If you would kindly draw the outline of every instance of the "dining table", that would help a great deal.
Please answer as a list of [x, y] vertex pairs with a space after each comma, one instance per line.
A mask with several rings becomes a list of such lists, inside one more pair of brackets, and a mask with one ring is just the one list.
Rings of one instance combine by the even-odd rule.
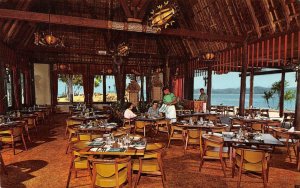
[[[147, 142], [145, 138], [137, 137], [133, 137], [127, 147], [120, 144], [115, 141], [109, 141], [108, 142], [106, 138], [100, 137], [102, 138], [97, 138], [92, 141], [79, 141], [73, 144], [72, 148], [80, 154], [83, 155], [101, 155], [122, 156], [143, 156], [145, 152], [147, 144]], [[113, 143], [108, 143], [111, 142]]]
[[176, 115], [178, 119], [178, 120], [182, 120], [182, 119], [191, 117], [195, 116], [199, 118], [200, 117], [204, 118], [210, 115], [218, 116], [218, 115], [217, 113], [205, 112], [196, 112], [192, 113], [184, 113], [178, 114]]
[[118, 127], [117, 123], [102, 123], [100, 124], [85, 124], [77, 125], [73, 127], [76, 131], [77, 132], [112, 132], [112, 131], [117, 129]]
[[103, 119], [107, 119], [111, 116], [108, 114], [104, 114], [100, 115], [94, 115], [90, 116], [78, 115], [74, 115], [70, 117], [69, 118], [73, 120], [85, 122], [88, 121]]

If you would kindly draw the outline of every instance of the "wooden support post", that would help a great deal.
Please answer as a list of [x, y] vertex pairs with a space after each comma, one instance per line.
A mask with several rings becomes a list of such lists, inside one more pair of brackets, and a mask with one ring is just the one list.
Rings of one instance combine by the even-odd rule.
[[5, 84], [3, 84], [7, 81], [3, 78], [5, 78], [5, 67], [3, 61], [0, 61], [0, 114], [4, 114], [6, 113], [7, 103], [7, 97], [6, 93]]
[[106, 75], [103, 75], [103, 101], [105, 104], [106, 100]]
[[208, 67], [208, 75], [207, 90], [207, 109], [210, 109], [211, 105], [211, 98], [212, 82], [212, 68], [210, 64]]
[[253, 106], [253, 100], [254, 86], [253, 88], [254, 84], [254, 71], [251, 71], [250, 78], [250, 86], [249, 101], [249, 107]]
[[142, 75], [140, 76], [141, 84], [140, 98], [140, 102], [144, 102], [145, 101], [144, 96], [144, 76]]
[[163, 83], [164, 81], [163, 85], [166, 86], [167, 86], [171, 87], [170, 80], [170, 72], [169, 61], [169, 57], [167, 56], [166, 55], [165, 64], [163, 78]]
[[282, 70], [281, 83], [280, 97], [279, 104], [279, 113], [280, 117], [283, 117], [284, 109], [284, 96], [285, 90], [284, 92], [285, 84], [285, 72], [286, 71]]
[[296, 97], [295, 112], [295, 119], [294, 124], [295, 130], [300, 131], [300, 82], [299, 84], [300, 80], [300, 72], [299, 68], [296, 75], [297, 77], [297, 92]]
[[151, 93], [152, 84], [151, 86], [151, 76], [147, 75], [146, 78], [146, 100], [147, 102], [151, 102], [152, 98]]
[[191, 100], [193, 100], [194, 80], [194, 74], [190, 75], [188, 72], [188, 66], [189, 66], [187, 62], [185, 65], [185, 69], [184, 84], [183, 82], [184, 86], [184, 99]]
[[243, 116], [244, 114], [245, 104], [245, 100], [246, 84], [247, 67], [247, 43], [245, 42], [243, 46], [242, 63], [241, 81], [240, 89], [240, 93], [239, 110], [239, 115]]

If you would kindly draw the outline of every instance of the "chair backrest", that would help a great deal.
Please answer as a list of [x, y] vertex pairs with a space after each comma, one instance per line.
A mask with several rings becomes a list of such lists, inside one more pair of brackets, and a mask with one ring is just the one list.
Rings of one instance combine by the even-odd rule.
[[252, 164], [258, 163], [263, 161], [266, 155], [265, 151], [261, 150], [246, 149], [238, 148], [236, 150], [236, 154], [240, 155], [244, 160], [246, 160], [247, 163], [254, 163]]
[[213, 133], [219, 133], [226, 132], [226, 128], [224, 124], [223, 128], [222, 126], [218, 127], [214, 127], [212, 130]]
[[263, 124], [262, 123], [254, 122], [250, 124], [252, 125], [251, 126], [252, 130], [257, 131], [263, 131]]
[[222, 148], [224, 143], [224, 142], [223, 138], [213, 135], [205, 135], [203, 138], [205, 147], [213, 147]]
[[91, 141], [92, 139], [92, 134], [90, 133], [78, 133], [77, 136], [78, 141]]
[[109, 178], [115, 175], [115, 183], [116, 187], [119, 187], [119, 172], [124, 169], [127, 168], [127, 175], [129, 174], [130, 176], [131, 166], [131, 157], [127, 157], [125, 158], [120, 158], [122, 159], [117, 158], [112, 160], [98, 159], [93, 159], [91, 160], [93, 165], [93, 188], [96, 184], [96, 186], [102, 187], [102, 184], [105, 184], [105, 178]]
[[241, 125], [242, 126], [243, 125], [243, 121], [242, 121], [238, 119], [231, 119], [231, 125]]
[[162, 126], [168, 126], [170, 121], [165, 119], [163, 120], [161, 120], [157, 121], [157, 125]]
[[23, 126], [17, 126], [15, 127], [14, 127], [12, 131], [13, 137], [17, 137], [22, 135], [21, 134], [23, 133]]
[[202, 131], [198, 129], [188, 129], [187, 132], [188, 137], [192, 139], [198, 139], [199, 138], [200, 140], [202, 133]]
[[260, 115], [264, 117], [269, 117], [269, 109], [261, 109], [260, 113], [261, 111], [261, 114]]
[[162, 143], [148, 143], [146, 147], [146, 151], [153, 151], [158, 150], [164, 148], [164, 144]]
[[78, 123], [78, 125], [82, 123], [83, 122], [71, 119], [66, 119], [66, 125], [68, 126], [77, 125]]
[[211, 121], [215, 124], [219, 122], [220, 120], [218, 116], [214, 115], [209, 115], [205, 117], [206, 120]]
[[141, 129], [145, 127], [147, 123], [144, 121], [135, 121], [135, 128], [140, 129]]
[[35, 117], [26, 117], [28, 118], [24, 118], [22, 119], [26, 120], [28, 125], [35, 125], [36, 124], [36, 120]]

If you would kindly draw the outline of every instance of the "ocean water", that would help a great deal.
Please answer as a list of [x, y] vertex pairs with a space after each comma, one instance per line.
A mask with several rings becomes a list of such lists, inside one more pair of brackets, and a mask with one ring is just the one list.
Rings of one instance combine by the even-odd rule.
[[[238, 94], [212, 94], [212, 98], [211, 101], [212, 105], [218, 105], [222, 104], [224, 105], [239, 106], [239, 99], [240, 95]], [[253, 97], [253, 107], [260, 108], [268, 108], [268, 107], [267, 103], [263, 97], [263, 94], [254, 94]], [[287, 110], [295, 110], [295, 100], [291, 100], [293, 101], [285, 101], [284, 104], [284, 108]], [[277, 96], [274, 97], [274, 98], [269, 101], [270, 108], [274, 109], [278, 109], [278, 102], [279, 100]], [[248, 107], [249, 105], [249, 94], [246, 94], [245, 107]], [[194, 99], [198, 99], [199, 98], [199, 94], [194, 94]]]

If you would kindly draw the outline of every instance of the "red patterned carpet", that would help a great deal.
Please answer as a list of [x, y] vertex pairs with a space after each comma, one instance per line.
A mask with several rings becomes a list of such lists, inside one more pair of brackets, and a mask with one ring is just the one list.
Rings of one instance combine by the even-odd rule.
[[[19, 187], [46, 188], [50, 187], [55, 188], [66, 187], [67, 176], [71, 158], [71, 154], [66, 155], [64, 152], [68, 141], [64, 139], [64, 132], [66, 115], [56, 115], [50, 123], [50, 132], [47, 126], [40, 126], [38, 136], [33, 131], [31, 134], [33, 139], [33, 143], [28, 143], [29, 151], [22, 151], [22, 146], [17, 147], [17, 155], [13, 155], [12, 149], [6, 147], [1, 151], [5, 162], [7, 166], [8, 175], [1, 174], [0, 187], [15, 188]], [[227, 160], [227, 178], [223, 176], [220, 163], [216, 161], [205, 162], [201, 172], [198, 171], [199, 165], [199, 151], [192, 148], [184, 155], [182, 143], [178, 142], [174, 142], [166, 151], [164, 158], [164, 165], [167, 177], [167, 186], [171, 188], [180, 187], [188, 188], [201, 187], [237, 187], [237, 177], [231, 178], [231, 168], [229, 168], [229, 163]], [[268, 187], [295, 187], [295, 185], [300, 185], [300, 173], [296, 171], [295, 158], [290, 162], [284, 153], [285, 149], [277, 149], [272, 156]], [[70, 187], [90, 187], [91, 182], [88, 173], [84, 172], [78, 172], [78, 178], [72, 177]], [[242, 179], [242, 187], [263, 187], [262, 180], [260, 177], [252, 174], [243, 174]], [[150, 177], [142, 176], [138, 187], [152, 188], [157, 187], [162, 187], [162, 185], [160, 177]], [[164, 134], [151, 140], [155, 140], [166, 141]], [[134, 174], [133, 182], [136, 176]]]

